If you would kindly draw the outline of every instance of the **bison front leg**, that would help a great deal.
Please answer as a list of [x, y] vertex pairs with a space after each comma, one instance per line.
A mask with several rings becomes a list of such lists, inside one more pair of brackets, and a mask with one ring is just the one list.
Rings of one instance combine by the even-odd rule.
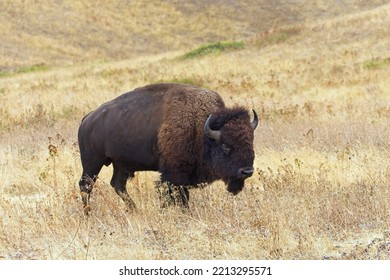
[[173, 204], [174, 205], [179, 205], [185, 208], [189, 208], [188, 202], [189, 200], [189, 192], [187, 187], [183, 186], [177, 186], [172, 184], [168, 182], [158, 182], [157, 185], [157, 191], [159, 196], [161, 207], [165, 208], [166, 207]]
[[189, 203], [188, 205], [189, 199], [189, 191], [187, 187], [183, 186], [179, 186], [179, 189], [178, 189], [180, 196], [181, 205], [185, 208], [189, 208]]

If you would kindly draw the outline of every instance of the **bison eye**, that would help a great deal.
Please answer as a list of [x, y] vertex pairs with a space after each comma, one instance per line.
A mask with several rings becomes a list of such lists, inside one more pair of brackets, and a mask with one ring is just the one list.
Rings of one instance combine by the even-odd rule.
[[222, 147], [222, 149], [225, 155], [229, 155], [231, 151], [231, 148], [225, 144], [223, 142]]

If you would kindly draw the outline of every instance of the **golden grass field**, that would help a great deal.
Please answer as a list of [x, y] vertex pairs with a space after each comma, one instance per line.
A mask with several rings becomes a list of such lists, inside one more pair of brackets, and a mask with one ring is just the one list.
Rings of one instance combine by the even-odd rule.
[[[110, 55], [107, 51], [85, 53], [75, 47], [73, 55], [56, 53], [67, 42], [64, 38], [32, 41], [23, 35], [17, 40], [35, 42], [40, 57], [34, 57], [32, 49], [14, 48], [15, 56], [7, 56], [8, 49], [2, 49], [0, 73], [0, 259], [390, 259], [390, 4], [364, 8], [357, 6], [348, 14], [333, 11], [327, 1], [312, 1], [333, 13], [327, 18], [306, 17], [307, 21], [287, 22], [257, 33], [248, 29], [243, 37], [237, 22], [229, 23], [228, 17], [215, 18], [215, 34], [196, 24], [200, 19], [193, 16], [187, 27], [206, 39], [205, 43], [192, 34], [186, 43], [168, 35], [173, 29], [157, 30], [136, 29], [139, 34], [147, 34], [146, 46], [161, 35], [161, 52], [156, 44], [143, 53]], [[205, 188], [191, 191], [190, 209], [186, 211], [176, 207], [161, 208], [154, 185], [158, 173], [138, 173], [127, 187], [138, 208], [137, 213], [130, 213], [110, 185], [111, 166], [102, 170], [92, 195], [90, 217], [84, 217], [78, 186], [82, 170], [77, 143], [77, 130], [83, 116], [98, 106], [122, 93], [147, 84], [170, 81], [191, 83], [218, 91], [228, 105], [240, 104], [257, 110], [261, 121], [255, 132], [255, 173], [247, 182], [243, 192], [234, 197], [228, 194], [223, 183], [217, 182]], [[243, 41], [244, 48], [187, 59], [180, 58], [198, 44], [211, 43], [213, 39]], [[103, 9], [79, 6], [78, 10], [104, 14], [104, 20], [112, 19], [107, 28], [115, 28], [119, 16], [111, 10], [105, 15]], [[31, 13], [42, 7], [40, 1], [13, 1]], [[180, 15], [186, 13], [166, 4], [162, 11]], [[56, 51], [41, 52], [48, 46], [57, 46]], [[96, 48], [108, 48], [105, 42], [100, 45], [94, 41]], [[159, 14], [155, 5], [150, 14]], [[10, 31], [7, 43], [14, 42]], [[11, 20], [6, 30], [14, 30]], [[129, 21], [118, 27], [123, 31]], [[217, 3], [209, 12], [218, 11]], [[180, 23], [181, 32], [185, 32], [184, 23]]]

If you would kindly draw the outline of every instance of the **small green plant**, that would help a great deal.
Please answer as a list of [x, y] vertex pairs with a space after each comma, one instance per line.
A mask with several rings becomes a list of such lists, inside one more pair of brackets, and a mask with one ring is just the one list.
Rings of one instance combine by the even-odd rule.
[[41, 71], [45, 71], [50, 69], [50, 67], [44, 64], [38, 64], [36, 65], [28, 66], [17, 68], [13, 70], [6, 70], [0, 71], [0, 78], [5, 77], [7, 77], [15, 74], [26, 73]]
[[16, 70], [15, 72], [18, 73], [26, 73], [40, 71], [45, 71], [49, 69], [49, 66], [48, 66], [44, 64], [37, 64], [37, 65], [22, 67]]
[[363, 63], [363, 68], [369, 70], [374, 69], [378, 69], [390, 66], [390, 57], [386, 58], [379, 58], [371, 60], [368, 60]]
[[199, 47], [195, 49], [188, 52], [180, 57], [182, 59], [192, 59], [205, 56], [211, 54], [218, 54], [225, 51], [236, 50], [241, 49], [245, 47], [245, 45], [243, 42], [231, 41], [219, 41], [221, 42], [210, 43]]
[[9, 76], [10, 74], [10, 72], [6, 71], [0, 71], [0, 78]]

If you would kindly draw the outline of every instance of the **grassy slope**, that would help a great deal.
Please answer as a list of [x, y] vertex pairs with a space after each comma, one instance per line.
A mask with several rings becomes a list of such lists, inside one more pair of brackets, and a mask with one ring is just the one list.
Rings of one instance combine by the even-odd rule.
[[297, 23], [320, 18], [327, 18], [342, 14], [346, 12], [351, 13], [367, 9], [380, 5], [384, 0], [366, 1], [357, 0], [351, 1], [294, 1], [244, 0], [239, 2], [214, 0], [210, 1], [155, 1], [124, 0], [112, 1], [101, 0], [93, 2], [84, 0], [57, 1], [27, 0], [0, 1], [0, 28], [1, 36], [0, 71], [11, 70], [20, 67], [44, 64], [48, 66], [77, 63], [81, 61], [102, 60], [114, 60], [137, 57], [141, 55], [180, 50], [200, 44], [223, 40], [239, 40], [281, 25]]
[[[186, 60], [178, 59], [184, 52], [168, 52], [157, 55], [144, 55], [134, 59], [100, 63], [93, 62], [0, 77], [0, 179], [2, 183], [0, 201], [0, 259], [84, 259], [120, 259], [125, 258], [152, 259], [250, 259], [257, 258], [280, 259], [319, 259], [323, 258], [372, 259], [389, 258], [388, 236], [390, 203], [389, 178], [390, 101], [389, 52], [390, 9], [388, 5], [361, 13], [281, 28], [247, 38], [243, 49]], [[77, 127], [83, 115], [103, 102], [135, 87], [154, 82], [172, 80], [189, 82], [215, 89], [221, 93], [228, 104], [241, 104], [257, 109], [262, 120], [256, 132], [256, 174], [250, 179], [244, 191], [236, 197], [229, 196], [221, 183], [192, 192], [190, 212], [184, 213], [174, 208], [161, 210], [153, 186], [157, 174], [149, 173], [137, 174], [129, 189], [140, 211], [134, 214], [127, 213], [122, 203], [107, 183], [110, 179], [110, 167], [103, 170], [93, 196], [93, 210], [91, 218], [85, 219], [82, 214], [77, 185], [81, 169], [76, 142]]]

